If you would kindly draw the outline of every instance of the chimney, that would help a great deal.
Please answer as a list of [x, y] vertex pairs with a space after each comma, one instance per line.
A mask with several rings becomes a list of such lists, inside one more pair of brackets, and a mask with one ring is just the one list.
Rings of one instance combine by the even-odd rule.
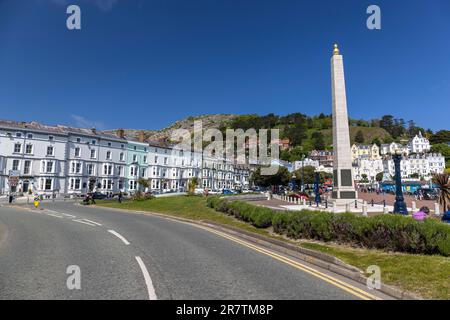
[[143, 131], [139, 131], [138, 138], [139, 142], [145, 142], [146, 138], [145, 140], [146, 136], [145, 138], [145, 132]]
[[116, 135], [120, 138], [123, 139], [125, 138], [125, 134], [124, 129], [119, 129], [116, 131]]
[[96, 128], [91, 128], [91, 130], [93, 134], [97, 134]]

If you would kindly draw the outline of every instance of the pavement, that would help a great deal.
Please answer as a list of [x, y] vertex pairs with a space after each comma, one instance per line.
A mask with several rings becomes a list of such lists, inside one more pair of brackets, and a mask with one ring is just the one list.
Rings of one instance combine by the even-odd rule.
[[[337, 300], [360, 299], [392, 299], [378, 291], [370, 290], [363, 285], [308, 263], [202, 227], [153, 215], [132, 213], [110, 209], [82, 206], [68, 202], [44, 202], [39, 210], [27, 205], [0, 207], [0, 299], [220, 299], [330, 299]], [[77, 278], [81, 288], [68, 287]], [[80, 277], [75, 271], [79, 267]]]

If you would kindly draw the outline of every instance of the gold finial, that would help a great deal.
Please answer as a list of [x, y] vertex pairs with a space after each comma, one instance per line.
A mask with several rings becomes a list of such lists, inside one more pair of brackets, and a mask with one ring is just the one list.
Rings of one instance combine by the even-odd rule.
[[339, 49], [337, 44], [334, 44], [334, 48], [333, 53], [335, 55], [339, 55], [340, 54]]

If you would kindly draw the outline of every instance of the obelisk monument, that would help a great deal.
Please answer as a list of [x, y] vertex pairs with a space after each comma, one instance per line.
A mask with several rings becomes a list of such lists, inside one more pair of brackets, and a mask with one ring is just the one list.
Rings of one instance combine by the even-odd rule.
[[337, 44], [335, 44], [331, 61], [332, 95], [333, 138], [333, 149], [334, 153], [333, 168], [333, 187], [332, 198], [336, 205], [344, 205], [357, 197], [354, 185], [352, 170], [352, 166], [348, 117], [347, 108], [346, 93], [344, 72], [343, 57], [340, 53]]

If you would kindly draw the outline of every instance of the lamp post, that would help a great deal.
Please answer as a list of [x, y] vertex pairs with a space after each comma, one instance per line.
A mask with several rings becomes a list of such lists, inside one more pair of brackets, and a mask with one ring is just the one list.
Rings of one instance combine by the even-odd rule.
[[317, 206], [321, 203], [320, 190], [319, 191], [320, 177], [320, 173], [315, 171], [314, 193], [315, 191], [315, 202]]
[[394, 164], [395, 170], [395, 178], [396, 192], [396, 196], [394, 206], [394, 210], [393, 212], [397, 214], [407, 215], [408, 213], [405, 201], [404, 200], [402, 189], [401, 175], [401, 171], [400, 166], [402, 158], [401, 152], [397, 149], [393, 157]]

